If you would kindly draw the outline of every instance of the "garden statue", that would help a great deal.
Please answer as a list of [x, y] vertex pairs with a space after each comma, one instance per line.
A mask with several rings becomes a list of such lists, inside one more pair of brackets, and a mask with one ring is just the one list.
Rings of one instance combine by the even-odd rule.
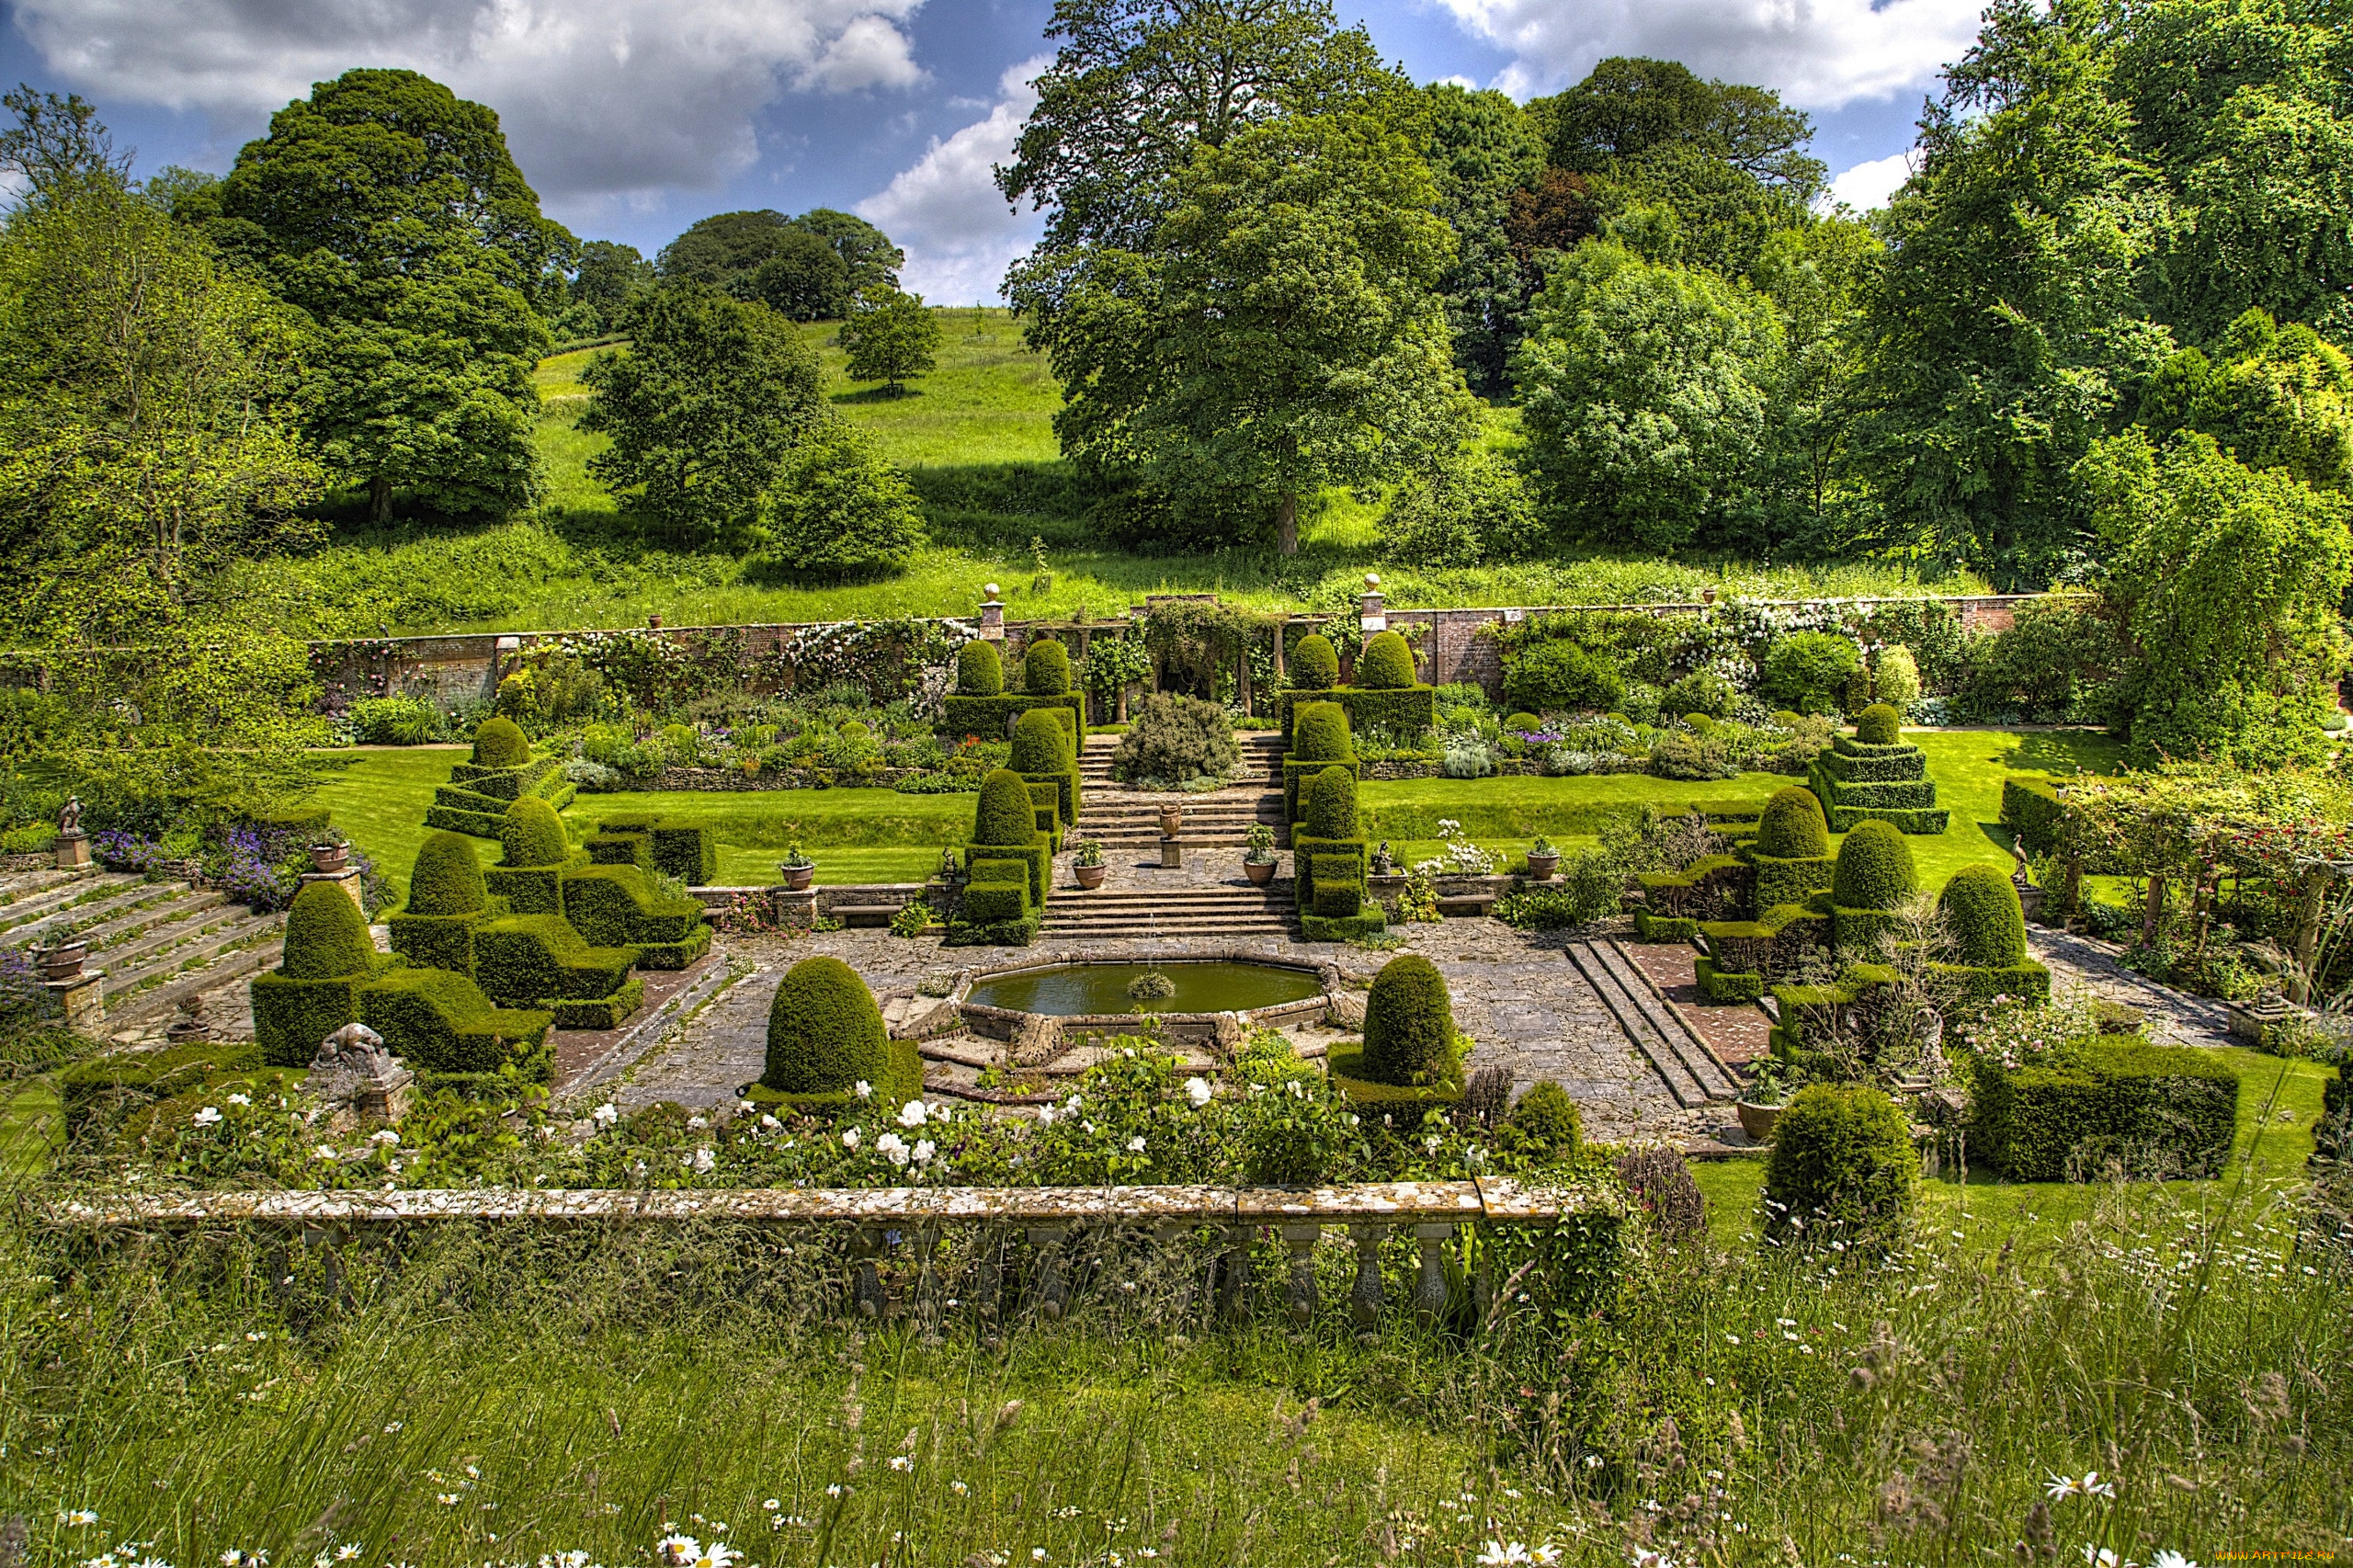
[[1394, 875], [1395, 868], [1389, 841], [1383, 839], [1380, 843], [1371, 858], [1370, 869], [1371, 875], [1378, 876]]
[[88, 837], [81, 825], [82, 807], [77, 795], [69, 795], [61, 810], [58, 821], [58, 834], [54, 852], [54, 863], [59, 869], [78, 869], [90, 864], [91, 857]]
[[166, 1028], [166, 1039], [176, 1045], [210, 1040], [212, 1032], [202, 994], [194, 993], [181, 999], [177, 1006], [178, 1016]]
[[81, 824], [82, 807], [77, 795], [69, 795], [61, 811], [58, 822], [58, 831], [61, 837], [76, 837], [82, 835]]
[[414, 1077], [374, 1030], [355, 1021], [325, 1037], [311, 1064], [305, 1089], [322, 1103], [330, 1106], [344, 1105], [361, 1117], [389, 1121], [397, 1119], [405, 1110]]

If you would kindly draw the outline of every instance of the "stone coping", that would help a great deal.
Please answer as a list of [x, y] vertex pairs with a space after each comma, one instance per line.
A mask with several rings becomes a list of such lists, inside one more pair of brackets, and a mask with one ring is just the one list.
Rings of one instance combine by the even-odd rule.
[[[1345, 983], [1337, 965], [1313, 956], [1281, 955], [1260, 948], [1237, 947], [1188, 948], [1174, 953], [1109, 953], [1083, 949], [961, 971], [949, 1003], [973, 1031], [995, 1038], [1009, 1038], [1028, 1017], [1051, 1017], [1066, 1036], [1093, 1036], [1131, 1034], [1150, 1022], [1181, 1038], [1213, 1034], [1219, 1018], [1233, 1017], [1247, 1025], [1321, 1017]], [[1291, 969], [1316, 973], [1322, 990], [1318, 994], [1250, 1009], [1104, 1015], [1047, 1015], [974, 1003], [968, 999], [974, 983], [1002, 976], [1089, 964], [1132, 964], [1146, 961], [1167, 964], [1225, 962]]]
[[1550, 1222], [1607, 1206], [1594, 1192], [1483, 1176], [1472, 1180], [1380, 1183], [1293, 1188], [1162, 1186], [1086, 1187], [905, 1187], [866, 1189], [751, 1188], [647, 1191], [622, 1189], [426, 1189], [365, 1192], [256, 1191], [128, 1196], [51, 1206], [53, 1222], [81, 1229], [131, 1229], [240, 1223], [274, 1223], [313, 1226], [495, 1221], [665, 1223], [729, 1221], [797, 1224], [957, 1222], [1051, 1224]]

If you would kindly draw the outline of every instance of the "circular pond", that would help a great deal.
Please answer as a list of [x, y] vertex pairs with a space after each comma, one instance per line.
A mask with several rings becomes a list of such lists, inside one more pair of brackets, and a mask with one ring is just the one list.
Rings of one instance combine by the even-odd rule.
[[[972, 1005], [1053, 1017], [1099, 1016], [1141, 1013], [1211, 1013], [1255, 1010], [1320, 996], [1324, 985], [1313, 969], [1234, 961], [1178, 961], [1156, 965], [1134, 963], [1068, 963], [1001, 973], [974, 981], [965, 1000]], [[1130, 995], [1130, 983], [1156, 970], [1174, 986], [1167, 995], [1139, 1001]]]

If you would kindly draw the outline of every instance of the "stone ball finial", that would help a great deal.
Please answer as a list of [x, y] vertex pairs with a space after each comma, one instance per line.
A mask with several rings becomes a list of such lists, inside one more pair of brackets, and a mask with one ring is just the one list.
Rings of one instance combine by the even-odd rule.
[[983, 591], [986, 600], [992, 604], [999, 601], [1001, 591], [999, 585], [993, 583], [984, 584]]
[[1366, 587], [1369, 592], [1377, 592], [1380, 588], [1381, 583], [1378, 572], [1368, 572], [1365, 575], [1364, 580]]

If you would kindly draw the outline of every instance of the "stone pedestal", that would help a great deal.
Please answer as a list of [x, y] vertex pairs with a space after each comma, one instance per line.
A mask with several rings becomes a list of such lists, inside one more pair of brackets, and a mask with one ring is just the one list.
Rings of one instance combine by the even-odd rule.
[[70, 1029], [85, 1032], [103, 1018], [102, 971], [79, 972], [70, 977], [44, 981], [45, 987], [59, 1009], [65, 1026]]
[[1181, 869], [1184, 864], [1182, 841], [1174, 835], [1161, 838], [1161, 867], [1167, 869]]
[[2253, 1049], [2261, 1049], [2268, 1028], [2287, 1022], [2302, 1011], [2274, 993], [2268, 993], [2247, 1004], [2225, 1003], [2230, 1035]]
[[331, 1108], [331, 1123], [393, 1122], [406, 1113], [414, 1095], [414, 1075], [386, 1050], [380, 1035], [355, 1022], [324, 1039], [312, 1064], [304, 1089]]
[[1386, 630], [1385, 602], [1377, 574], [1368, 573], [1365, 577], [1366, 590], [1359, 597], [1359, 617], [1362, 632], [1368, 638]]
[[87, 835], [77, 830], [61, 835], [55, 844], [55, 864], [58, 869], [77, 869], [88, 867], [92, 862]]
[[980, 609], [980, 634], [982, 638], [1001, 643], [1005, 641], [1005, 608], [1000, 598], [1000, 589], [997, 584], [991, 583], [984, 585], [984, 601]]
[[300, 881], [302, 887], [322, 882], [336, 884], [365, 915], [360, 872], [355, 868], [347, 868], [335, 871], [315, 871], [302, 874]]

